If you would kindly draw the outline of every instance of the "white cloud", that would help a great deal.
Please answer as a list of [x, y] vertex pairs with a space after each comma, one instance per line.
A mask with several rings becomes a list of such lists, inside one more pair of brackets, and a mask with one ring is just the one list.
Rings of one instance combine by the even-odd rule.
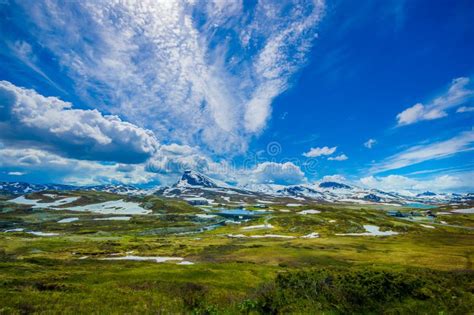
[[346, 180], [345, 176], [339, 174], [336, 174], [332, 175], [327, 175], [323, 177], [320, 181], [321, 182], [343, 182], [341, 183], [347, 182], [347, 178]]
[[7, 42], [7, 45], [9, 48], [20, 62], [45, 80], [49, 84], [66, 95], [68, 93], [59, 86], [37, 65], [38, 59], [34, 53], [31, 45], [24, 41], [16, 41], [12, 43]]
[[451, 108], [462, 104], [474, 96], [474, 91], [470, 85], [470, 78], [464, 77], [459, 77], [461, 78], [454, 79], [446, 93], [432, 100], [426, 105], [418, 103], [406, 109], [397, 115], [397, 120], [399, 126], [412, 124], [424, 120], [432, 120], [444, 117], [448, 115], [446, 111]]
[[335, 157], [329, 157], [328, 160], [340, 161], [344, 161], [349, 159], [348, 158], [345, 154], [341, 154]]
[[[312, 38], [315, 34], [314, 27], [320, 19], [324, 5], [322, 1], [316, 1], [314, 9], [308, 14], [306, 9], [296, 4], [290, 9], [285, 11], [275, 6], [275, 3], [262, 1], [261, 5], [257, 6], [255, 14], [257, 17], [250, 26], [246, 34], [255, 37], [264, 35], [266, 39], [264, 46], [259, 53], [253, 66], [259, 85], [254, 91], [251, 98], [246, 107], [245, 118], [245, 127], [252, 132], [257, 132], [263, 128], [271, 112], [271, 102], [275, 97], [288, 88], [288, 81], [291, 75], [306, 62], [306, 55], [310, 51]], [[285, 16], [286, 21], [278, 25], [268, 22], [277, 20]]]
[[214, 170], [215, 164], [210, 157], [206, 156], [196, 148], [185, 145], [172, 144], [170, 145], [165, 145], [161, 146], [157, 154], [147, 161], [146, 167], [147, 171], [162, 174], [181, 174], [186, 170], [191, 169], [208, 174]]
[[72, 108], [72, 104], [61, 100], [55, 97], [45, 97], [31, 90], [18, 87], [6, 81], [0, 81], [0, 137], [8, 146], [21, 146], [41, 148], [59, 153], [65, 156], [83, 159], [113, 161], [133, 163], [142, 162], [155, 153], [158, 147], [158, 143], [152, 132], [122, 120], [116, 116], [105, 116], [96, 110], [85, 110]]
[[140, 184], [147, 183], [154, 180], [160, 179], [156, 174], [146, 172], [143, 164], [129, 165], [128, 170], [122, 169], [122, 171], [118, 170], [121, 165], [117, 163], [113, 163], [103, 164], [99, 162], [80, 160], [62, 157], [53, 153], [38, 149], [22, 149], [0, 148], [0, 168], [6, 168], [13, 167], [23, 173], [28, 172], [29, 175], [36, 175], [44, 179], [45, 177], [57, 183], [80, 185], [102, 184], [111, 183]]
[[139, 164], [105, 163], [67, 158], [40, 149], [6, 148], [0, 148], [0, 169], [7, 170], [13, 168], [19, 172], [26, 173], [30, 176], [43, 177], [47, 174], [47, 181], [51, 182], [78, 185], [86, 185], [114, 183], [137, 184], [144, 184], [152, 182], [167, 185], [173, 184], [181, 176], [183, 171], [189, 169], [195, 170], [222, 181], [238, 183], [259, 183], [296, 184], [307, 181], [303, 172], [298, 166], [290, 162], [283, 163], [263, 162], [251, 168], [239, 167], [229, 164], [224, 161], [218, 162], [214, 161], [194, 147], [183, 145], [172, 144], [161, 146], [157, 154], [144, 163]]
[[129, 164], [109, 162], [91, 161], [68, 158], [41, 149], [29, 148], [2, 148], [0, 143], [0, 169], [8, 170], [13, 168], [31, 176], [43, 178], [43, 181], [50, 182], [80, 185], [102, 184], [109, 183], [144, 184], [152, 182], [166, 185], [173, 184], [182, 174], [186, 170], [190, 169], [202, 172], [216, 179], [227, 180], [233, 179], [237, 174], [241, 174], [243, 170], [231, 166], [224, 161], [216, 162], [210, 157], [202, 153], [196, 148], [184, 145], [173, 144], [160, 146], [156, 154], [142, 164]]
[[384, 172], [384, 171], [397, 169], [427, 161], [437, 159], [441, 159], [449, 157], [459, 153], [474, 150], [473, 144], [474, 142], [474, 130], [463, 132], [452, 138], [447, 140], [414, 146], [407, 149], [401, 152], [391, 156], [379, 163], [376, 163], [371, 169], [372, 172], [377, 173]]
[[305, 175], [302, 171], [298, 166], [291, 162], [282, 163], [268, 162], [264, 162], [259, 164], [254, 168], [248, 172], [241, 173], [239, 180], [242, 182], [266, 183], [277, 184], [298, 184], [306, 181]]
[[460, 107], [456, 110], [456, 113], [463, 113], [470, 112], [474, 111], [474, 107], [464, 106]]
[[330, 148], [326, 146], [322, 147], [311, 148], [308, 152], [303, 153], [303, 156], [308, 157], [316, 157], [324, 155], [330, 155], [334, 153], [336, 151], [337, 147], [332, 147]]
[[383, 177], [376, 177], [372, 176], [361, 178], [359, 181], [363, 186], [386, 191], [407, 192], [420, 192], [429, 190], [430, 191], [440, 192], [451, 191], [471, 191], [474, 187], [474, 172], [464, 172], [466, 173], [442, 175], [423, 179], [416, 179], [398, 175], [391, 175]]
[[365, 147], [370, 149], [378, 142], [374, 139], [370, 139], [368, 140], [364, 143], [364, 145]]
[[[113, 113], [118, 113], [135, 124], [152, 129], [160, 140], [169, 140], [193, 146], [206, 146], [217, 153], [244, 152], [251, 137], [264, 129], [271, 114], [272, 100], [289, 87], [293, 76], [306, 63], [324, 7], [322, 0], [305, 4], [295, 3], [290, 6], [275, 1], [258, 1], [250, 11], [244, 10], [240, 1], [162, 1], [118, 2], [96, 1], [64, 2], [51, 0], [46, 5], [41, 1], [25, 4], [23, 9], [37, 28], [31, 35], [56, 57], [64, 71], [73, 81], [78, 95], [88, 104], [98, 100], [97, 107]], [[200, 21], [193, 20], [199, 14]]]

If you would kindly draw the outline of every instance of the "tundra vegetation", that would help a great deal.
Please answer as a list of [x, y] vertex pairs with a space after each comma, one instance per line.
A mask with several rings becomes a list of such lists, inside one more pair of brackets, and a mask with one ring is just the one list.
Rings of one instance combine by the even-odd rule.
[[[298, 207], [288, 207], [284, 204], [272, 204], [247, 221], [232, 222], [214, 213], [209, 206], [205, 211], [179, 200], [159, 198], [155, 196], [127, 197], [107, 193], [78, 191], [61, 193], [64, 197], [80, 197], [72, 203], [76, 206], [122, 199], [139, 204], [152, 213], [144, 215], [129, 215], [130, 220], [110, 220], [111, 215], [84, 211], [68, 211], [62, 206], [52, 209], [42, 209], [8, 202], [13, 196], [2, 196], [0, 202], [0, 314], [54, 313], [71, 314], [85, 313], [90, 314], [121, 313], [136, 314], [163, 313], [228, 314], [286, 314], [290, 313], [361, 314], [373, 313], [402, 314], [469, 314], [474, 308], [474, 214], [439, 215], [429, 220], [410, 220], [389, 216], [383, 208], [372, 206], [306, 204]], [[393, 231], [399, 234], [387, 236], [350, 236], [341, 234], [365, 232], [364, 225], [375, 225], [382, 231]], [[54, 198], [37, 193], [25, 197], [49, 203]], [[172, 257], [180, 260], [155, 261], [137, 259], [141, 257]], [[299, 212], [313, 208], [321, 213], [305, 214]], [[51, 236], [34, 235], [33, 231], [55, 234]], [[449, 205], [432, 211], [449, 212]], [[301, 238], [315, 232], [319, 237]], [[78, 218], [70, 222], [57, 222], [68, 218]], [[413, 210], [401, 207], [400, 212], [407, 213]], [[242, 229], [247, 226], [263, 226], [255, 229]], [[420, 224], [430, 225], [435, 228], [426, 228]], [[274, 236], [293, 236], [286, 239]]]

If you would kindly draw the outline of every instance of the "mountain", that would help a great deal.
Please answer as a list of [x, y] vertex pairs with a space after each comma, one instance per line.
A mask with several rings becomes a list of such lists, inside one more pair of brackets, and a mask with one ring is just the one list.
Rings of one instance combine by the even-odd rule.
[[22, 182], [0, 182], [0, 194], [19, 195], [43, 191], [74, 191], [78, 190], [91, 191], [96, 191], [113, 193], [120, 194], [136, 194], [142, 191], [132, 185], [116, 184], [99, 185], [91, 186], [74, 186], [70, 185], [50, 184], [34, 184]]
[[253, 192], [272, 195], [275, 194], [276, 191], [285, 189], [285, 188], [289, 186], [275, 184], [259, 183], [248, 183], [238, 186], [240, 189]]
[[80, 190], [95, 191], [106, 192], [118, 194], [127, 194], [127, 195], [140, 193], [142, 191], [136, 187], [131, 185], [119, 184], [108, 184], [106, 185], [99, 185], [93, 186], [79, 187]]
[[289, 186], [282, 189], [276, 191], [277, 194], [292, 196], [301, 197], [309, 197], [313, 199], [325, 200], [324, 199], [324, 195], [322, 192], [314, 190], [313, 188], [302, 185], [296, 185], [292, 186]]
[[417, 194], [417, 197], [427, 197], [436, 196], [437, 194], [433, 192], [427, 191], [420, 194]]
[[183, 173], [181, 177], [176, 183], [171, 186], [166, 186], [160, 187], [153, 193], [156, 195], [171, 198], [176, 198], [186, 200], [197, 199], [195, 198], [205, 199], [212, 204], [227, 203], [231, 202], [240, 203], [255, 202], [261, 193], [237, 187], [232, 187], [226, 184], [196, 171], [188, 170]]
[[186, 170], [178, 181], [178, 182], [173, 185], [173, 187], [202, 187], [215, 188], [220, 187], [216, 184], [217, 183], [207, 176], [195, 171], [190, 170]]
[[[308, 203], [312, 202], [331, 203], [376, 204], [387, 204], [398, 205], [412, 203], [430, 203], [434, 204], [453, 203], [460, 203], [474, 200], [474, 194], [462, 194], [426, 192], [409, 196], [391, 192], [387, 192], [377, 189], [369, 189], [332, 181], [322, 182], [318, 184], [290, 185], [265, 184], [249, 183], [239, 187], [231, 186], [196, 171], [186, 170], [173, 186], [163, 186], [155, 190], [153, 194], [169, 198], [176, 198], [186, 200], [198, 198], [206, 199], [210, 204], [234, 204], [243, 205], [251, 203], [257, 204], [274, 203]], [[97, 191], [128, 195], [143, 194], [151, 193], [139, 189], [131, 185], [113, 184], [90, 186], [79, 186], [48, 184], [44, 185], [19, 182], [0, 182], [0, 194], [18, 195], [47, 190], [67, 191], [76, 190]]]
[[437, 203], [460, 202], [470, 200], [468, 195], [444, 194], [438, 194], [427, 192], [419, 195], [407, 196], [392, 192], [387, 192], [377, 189], [369, 189], [333, 181], [326, 181], [318, 184], [292, 185], [287, 186], [268, 183], [261, 184], [255, 183], [249, 183], [236, 187], [227, 185], [200, 173], [193, 171], [185, 171], [179, 180], [170, 187], [162, 187], [155, 192], [156, 195], [171, 198], [178, 198], [186, 200], [194, 198], [205, 198], [210, 204], [229, 203], [245, 204], [250, 203], [296, 203], [315, 202], [332, 203], [377, 204], [389, 204], [398, 205], [418, 202]]
[[34, 184], [22, 182], [0, 182], [0, 193], [5, 194], [10, 194], [15, 195], [24, 194], [42, 191], [49, 190], [55, 190], [62, 191], [73, 190], [77, 187], [67, 185], [49, 184]]
[[331, 182], [327, 181], [329, 182], [323, 182], [319, 184], [319, 187], [325, 189], [351, 189], [351, 186], [344, 184], [336, 182]]
[[381, 197], [380, 197], [376, 195], [371, 193], [363, 197], [364, 200], [375, 202], [380, 202], [382, 200]]

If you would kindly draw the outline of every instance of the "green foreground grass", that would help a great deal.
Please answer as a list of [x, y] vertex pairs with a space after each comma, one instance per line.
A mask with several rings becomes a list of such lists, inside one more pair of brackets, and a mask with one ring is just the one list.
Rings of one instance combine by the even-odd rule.
[[[272, 213], [242, 224], [229, 224], [210, 231], [196, 233], [196, 229], [218, 221], [198, 219], [191, 215], [202, 211], [175, 201], [167, 201], [152, 197], [145, 200], [155, 215], [135, 216], [129, 221], [93, 221], [101, 215], [53, 210], [34, 210], [3, 203], [0, 219], [3, 228], [24, 227], [29, 230], [55, 232], [60, 236], [40, 237], [21, 232], [0, 233], [0, 314], [114, 314], [121, 313], [134, 314], [179, 313], [212, 314], [322, 313], [329, 314], [366, 313], [409, 314], [469, 314], [474, 308], [474, 231], [467, 229], [436, 225], [435, 229], [423, 228], [419, 223], [393, 219], [374, 209], [357, 209], [311, 205], [322, 212], [316, 215], [301, 215], [296, 213], [305, 207], [279, 212], [283, 207], [275, 206]], [[159, 263], [142, 261], [108, 261], [100, 259], [125, 255], [182, 257], [194, 265], [179, 265], [174, 262]], [[340, 237], [336, 233], [361, 232], [363, 224], [374, 224], [385, 230], [399, 231], [400, 235], [385, 237]], [[229, 238], [228, 234], [243, 234], [249, 236], [269, 233], [294, 236], [294, 239], [255, 238]], [[457, 215], [444, 220], [468, 227], [472, 225], [472, 216]], [[265, 223], [273, 224], [271, 230], [244, 231], [241, 227]], [[58, 225], [58, 220], [66, 217], [79, 217], [80, 221]], [[312, 232], [320, 233], [321, 238], [305, 239], [299, 237]], [[99, 195], [100, 198], [116, 198], [112, 196]], [[183, 230], [193, 234], [180, 234]], [[88, 198], [98, 198], [93, 193]]]

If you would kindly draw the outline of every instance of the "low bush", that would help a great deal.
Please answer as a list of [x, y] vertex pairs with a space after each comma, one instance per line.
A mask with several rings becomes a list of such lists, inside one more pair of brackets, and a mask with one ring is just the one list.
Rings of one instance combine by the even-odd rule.
[[265, 284], [256, 293], [253, 298], [253, 302], [245, 305], [252, 305], [255, 311], [262, 313], [271, 314], [310, 312], [325, 312], [345, 314], [390, 313], [429, 313], [466, 314], [474, 309], [474, 297], [473, 293], [474, 273], [470, 272], [444, 272], [421, 270], [409, 270], [401, 272], [365, 269], [359, 270], [332, 270], [322, 269], [279, 274], [273, 282]]

